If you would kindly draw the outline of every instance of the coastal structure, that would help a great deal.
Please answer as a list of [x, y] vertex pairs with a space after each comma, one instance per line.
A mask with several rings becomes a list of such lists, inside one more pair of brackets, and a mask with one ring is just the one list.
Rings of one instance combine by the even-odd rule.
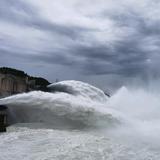
[[10, 68], [2, 67], [4, 68], [0, 68], [0, 97], [4, 97], [9, 96], [14, 94], [26, 92], [34, 90], [40, 90], [45, 89], [48, 84], [51, 84], [48, 81], [42, 78], [38, 77], [32, 77], [26, 74], [25, 72], [18, 70]]
[[0, 73], [0, 96], [5, 96], [19, 93], [26, 92], [28, 88], [28, 81], [27, 77], [20, 77], [10, 74], [8, 74]]

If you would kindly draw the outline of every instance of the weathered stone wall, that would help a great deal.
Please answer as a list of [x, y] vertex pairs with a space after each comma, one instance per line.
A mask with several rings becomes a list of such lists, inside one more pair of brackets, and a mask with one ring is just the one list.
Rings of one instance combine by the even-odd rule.
[[13, 75], [7, 74], [0, 74], [0, 96], [6, 96], [18, 93], [25, 92], [27, 91], [27, 79], [25, 78], [17, 77]]

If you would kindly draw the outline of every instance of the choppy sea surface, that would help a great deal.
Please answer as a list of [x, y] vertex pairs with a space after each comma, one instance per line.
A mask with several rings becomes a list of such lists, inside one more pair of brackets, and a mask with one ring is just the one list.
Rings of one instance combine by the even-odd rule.
[[140, 89], [130, 90], [124, 87], [118, 90], [116, 94], [109, 98], [101, 90], [83, 82], [75, 81], [64, 81], [53, 84], [49, 86], [51, 93], [47, 92], [35, 91], [28, 93], [21, 94], [5, 98], [0, 100], [0, 104], [4, 104], [8, 106], [8, 119], [11, 126], [8, 127], [6, 133], [0, 134], [0, 160], [15, 160], [19, 159], [28, 160], [70, 160], [74, 159], [79, 160], [140, 160], [160, 160], [160, 94], [154, 93]]

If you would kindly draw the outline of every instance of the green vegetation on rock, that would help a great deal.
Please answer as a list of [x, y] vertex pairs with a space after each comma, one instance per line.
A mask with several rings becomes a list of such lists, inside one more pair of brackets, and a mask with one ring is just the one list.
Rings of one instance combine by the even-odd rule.
[[5, 67], [1, 67], [0, 69], [0, 73], [5, 74], [10, 74], [20, 77], [24, 77], [29, 76], [23, 71], [11, 68]]

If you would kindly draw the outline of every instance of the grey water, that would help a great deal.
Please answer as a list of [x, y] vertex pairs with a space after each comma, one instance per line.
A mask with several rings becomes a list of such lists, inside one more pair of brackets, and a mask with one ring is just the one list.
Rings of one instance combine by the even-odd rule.
[[41, 159], [49, 160], [53, 159], [60, 160], [83, 159], [92, 160], [96, 159], [119, 160], [160, 160], [160, 108], [160, 94], [149, 92], [142, 89], [131, 90], [124, 87], [120, 89], [110, 98], [105, 95], [101, 90], [83, 82], [73, 81], [63, 81], [49, 86], [51, 91], [50, 93], [46, 92], [36, 91], [21, 94], [5, 98], [0, 100], [0, 104], [6, 104], [9, 109], [9, 121], [12, 125], [7, 128], [7, 133], [0, 135], [0, 154], [2, 160], [16, 159], [21, 159], [28, 160], [33, 159], [37, 160]]

